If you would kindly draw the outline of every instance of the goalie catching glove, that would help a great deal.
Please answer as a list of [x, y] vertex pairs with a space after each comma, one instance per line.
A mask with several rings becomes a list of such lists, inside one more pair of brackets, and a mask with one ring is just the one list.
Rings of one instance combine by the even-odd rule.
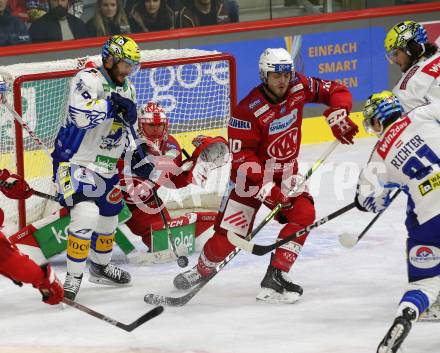
[[193, 139], [192, 144], [196, 147], [190, 159], [182, 164], [183, 171], [188, 172], [187, 179], [188, 181], [200, 186], [204, 187], [209, 173], [212, 170], [224, 166], [229, 160], [229, 151], [227, 142], [223, 137], [219, 136], [213, 137], [200, 135]]
[[20, 176], [15, 174], [11, 174], [7, 169], [0, 169], [0, 191], [7, 197], [11, 199], [26, 199], [31, 196], [33, 192], [26, 181]]

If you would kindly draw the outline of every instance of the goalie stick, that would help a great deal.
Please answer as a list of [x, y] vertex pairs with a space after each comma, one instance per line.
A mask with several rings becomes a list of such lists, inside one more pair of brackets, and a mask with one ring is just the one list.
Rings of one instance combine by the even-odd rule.
[[242, 238], [233, 232], [229, 230], [227, 236], [230, 242], [237, 247], [242, 249], [255, 255], [260, 256], [264, 255], [298, 237], [308, 232], [313, 229], [318, 227], [339, 216], [345, 213], [355, 207], [355, 203], [351, 203], [325, 217], [324, 217], [308, 226], [292, 234], [287, 237], [276, 242], [272, 244], [267, 245], [263, 245], [255, 244], [247, 240]]
[[[146, 303], [156, 305], [179, 306], [184, 306], [214, 277], [239, 253], [241, 249], [237, 247], [216, 267], [212, 274], [186, 294], [179, 297], [173, 297], [149, 293], [145, 295], [144, 300]], [[336, 140], [330, 146], [320, 158], [313, 165], [308, 171], [302, 181], [298, 186], [298, 187], [308, 180], [313, 173], [325, 160], [332, 151], [336, 148], [340, 141]], [[250, 234], [245, 238], [251, 240], [266, 224], [272, 220], [281, 209], [281, 204], [278, 204]]]
[[129, 324], [125, 324], [119, 321], [109, 317], [90, 308], [71, 300], [65, 297], [62, 302], [94, 317], [104, 321], [128, 332], [132, 331], [146, 322], [156, 317], [161, 314], [164, 310], [163, 306], [158, 306], [149, 311], [131, 323]]
[[[187, 267], [189, 263], [188, 256], [180, 255], [173, 240], [172, 234], [169, 225], [162, 208], [162, 203], [154, 187], [151, 188], [153, 196], [158, 206], [159, 212], [163, 223], [166, 230], [169, 242], [171, 245], [173, 253], [176, 257], [178, 266], [182, 268]], [[144, 152], [142, 149], [141, 145], [137, 143], [138, 138], [137, 134], [133, 125], [130, 125], [129, 128], [133, 138], [136, 144], [136, 148], [140, 156], [143, 160], [146, 157]]]

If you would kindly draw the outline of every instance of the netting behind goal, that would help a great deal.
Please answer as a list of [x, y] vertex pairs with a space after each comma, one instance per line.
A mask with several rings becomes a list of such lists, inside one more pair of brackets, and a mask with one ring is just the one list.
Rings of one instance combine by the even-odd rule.
[[[169, 118], [170, 133], [177, 138], [182, 147], [191, 153], [193, 149], [191, 139], [199, 134], [226, 136], [226, 124], [236, 97], [235, 80], [235, 63], [231, 55], [199, 50], [186, 49], [184, 50], [160, 50], [142, 51], [141, 70], [131, 79], [136, 88], [138, 105], [151, 101], [159, 102], [166, 110]], [[0, 74], [8, 76], [14, 88], [8, 101], [14, 104], [15, 109], [35, 134], [51, 152], [56, 135], [67, 114], [69, 87], [71, 78], [84, 63], [84, 58], [42, 63], [20, 64], [0, 67]], [[0, 106], [0, 168], [5, 168], [24, 176], [31, 186], [36, 190], [51, 194], [56, 193], [52, 181], [52, 165], [46, 151], [18, 124], [14, 120], [13, 114], [7, 110], [5, 106]], [[4, 209], [8, 221], [28, 223], [40, 218], [50, 207], [46, 200], [34, 196], [24, 202], [15, 202], [0, 195], [0, 207]], [[214, 182], [209, 183], [208, 190], [202, 191], [192, 187], [185, 188], [175, 195], [161, 193], [164, 198], [176, 200], [173, 207], [191, 207], [195, 200], [195, 206], [206, 208], [216, 207], [221, 191], [219, 185], [220, 181], [216, 178]], [[98, 64], [102, 64], [98, 56], [87, 58]], [[217, 171], [217, 177], [221, 176], [222, 172]], [[198, 195], [191, 197], [193, 193]]]

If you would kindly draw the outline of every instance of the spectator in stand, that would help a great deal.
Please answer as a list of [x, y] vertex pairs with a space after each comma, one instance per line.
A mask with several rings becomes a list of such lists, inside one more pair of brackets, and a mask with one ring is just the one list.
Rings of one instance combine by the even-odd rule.
[[234, 0], [182, 0], [183, 6], [177, 15], [176, 24], [176, 28], [185, 28], [229, 23], [239, 21], [238, 8], [238, 3]]
[[23, 22], [27, 25], [41, 17], [48, 12], [49, 6], [47, 0], [8, 0], [8, 7], [12, 15], [17, 17]]
[[95, 11], [95, 15], [86, 23], [89, 36], [99, 37], [100, 36], [110, 36], [118, 34], [126, 34], [131, 33], [130, 26], [125, 12], [121, 0], [97, 0]]
[[84, 38], [87, 37], [87, 30], [83, 21], [68, 13], [68, 0], [49, 0], [49, 7], [50, 9], [48, 13], [40, 18], [31, 25], [29, 32], [32, 42], [43, 42], [67, 40]]
[[134, 5], [130, 13], [130, 25], [133, 33], [166, 30], [175, 28], [175, 15], [171, 8], [168, 7], [166, 0], [138, 0]]
[[17, 17], [11, 15], [7, 7], [8, 0], [0, 0], [0, 46], [14, 45], [16, 44], [29, 43], [29, 37], [28, 32], [24, 23]]

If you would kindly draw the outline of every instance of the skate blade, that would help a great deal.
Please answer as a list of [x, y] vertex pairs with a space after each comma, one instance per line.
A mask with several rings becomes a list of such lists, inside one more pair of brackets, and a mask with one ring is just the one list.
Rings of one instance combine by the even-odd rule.
[[103, 285], [113, 286], [118, 287], [127, 287], [132, 286], [132, 283], [131, 282], [125, 283], [118, 283], [110, 280], [106, 278], [91, 276], [89, 276], [88, 281], [92, 283]]
[[276, 304], [291, 304], [295, 303], [300, 299], [301, 295], [298, 293], [293, 292], [289, 292], [279, 293], [272, 289], [267, 288], [263, 288], [256, 298], [257, 301]]

